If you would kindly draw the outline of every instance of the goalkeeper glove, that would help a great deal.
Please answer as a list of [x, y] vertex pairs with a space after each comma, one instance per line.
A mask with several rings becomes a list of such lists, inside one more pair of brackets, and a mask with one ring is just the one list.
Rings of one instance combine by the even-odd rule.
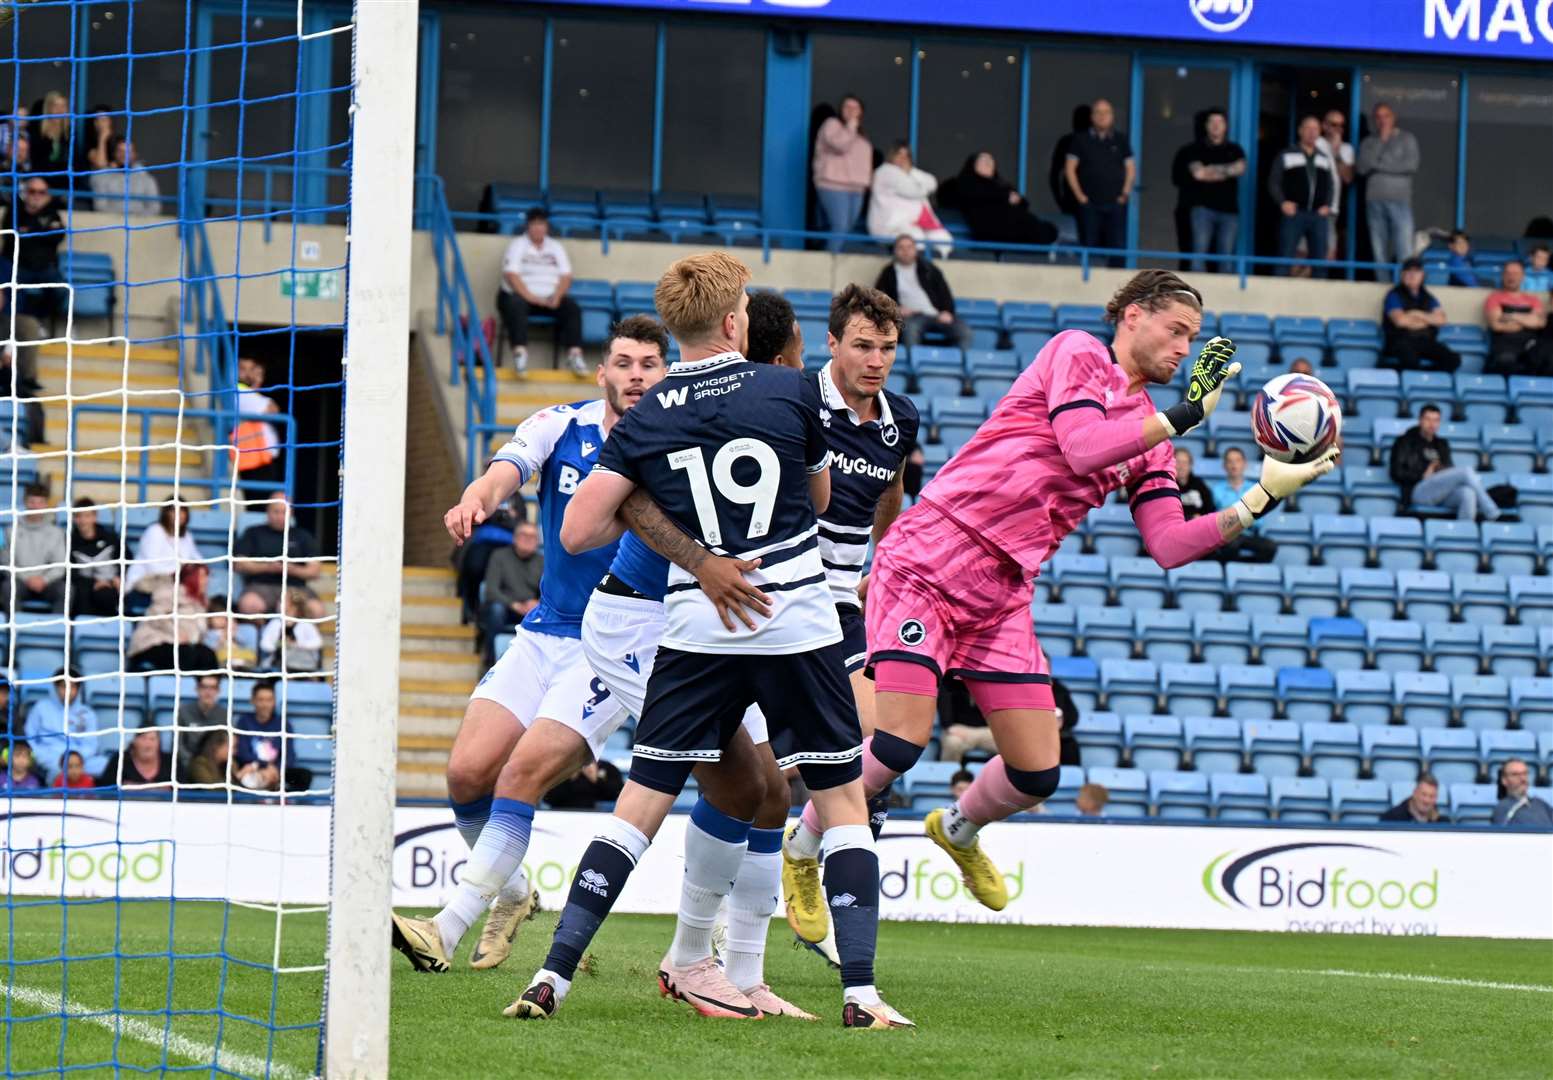
[[1335, 447], [1313, 461], [1301, 464], [1282, 463], [1271, 458], [1264, 458], [1258, 482], [1235, 505], [1242, 524], [1247, 527], [1274, 509], [1285, 498], [1334, 469], [1341, 451]]
[[1218, 405], [1224, 383], [1241, 370], [1241, 365], [1233, 360], [1235, 345], [1231, 340], [1223, 337], [1214, 337], [1206, 343], [1192, 367], [1184, 400], [1157, 414], [1170, 437], [1178, 437], [1201, 425]]

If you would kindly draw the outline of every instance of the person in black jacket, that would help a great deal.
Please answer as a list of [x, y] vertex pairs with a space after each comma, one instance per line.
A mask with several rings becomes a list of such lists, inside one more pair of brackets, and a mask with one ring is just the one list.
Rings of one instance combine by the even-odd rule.
[[1482, 517], [1492, 521], [1499, 516], [1498, 507], [1486, 492], [1477, 473], [1473, 469], [1454, 466], [1448, 441], [1437, 435], [1442, 417], [1440, 409], [1435, 404], [1425, 404], [1419, 411], [1418, 424], [1399, 437], [1392, 446], [1389, 473], [1401, 490], [1401, 505], [1404, 510], [1411, 505], [1428, 507], [1449, 506], [1455, 508], [1458, 519], [1472, 521]]
[[1443, 305], [1424, 284], [1425, 273], [1421, 259], [1409, 258], [1402, 263], [1399, 283], [1386, 294], [1383, 307], [1385, 350], [1378, 366], [1409, 370], [1426, 369], [1453, 372], [1460, 366], [1461, 356], [1437, 338], [1438, 330], [1447, 320]]
[[1183, 446], [1174, 447], [1174, 457], [1177, 484], [1184, 517], [1189, 520], [1205, 514], [1211, 514], [1217, 510], [1216, 502], [1211, 490], [1204, 480], [1193, 472], [1193, 456], [1190, 450]]
[[[996, 160], [990, 152], [982, 151], [968, 156], [957, 176], [952, 180], [953, 204], [963, 213], [974, 240], [994, 243], [1044, 245], [1055, 243], [1057, 236], [1057, 227], [1036, 217], [1031, 211], [1028, 201], [997, 170]], [[945, 199], [941, 188], [940, 201]]]
[[971, 329], [956, 316], [953, 295], [941, 271], [931, 263], [920, 259], [918, 245], [913, 237], [903, 234], [894, 242], [894, 260], [882, 269], [874, 285], [899, 305], [904, 321], [901, 341], [909, 347], [914, 347], [927, 336], [969, 349], [973, 338]]
[[[0, 246], [0, 258], [8, 267], [14, 258], [16, 263], [15, 282], [20, 286], [62, 282], [58, 251], [65, 234], [65, 222], [47, 180], [34, 176], [23, 181], [14, 216], [10, 198], [0, 210], [0, 230], [12, 230], [18, 235], [8, 238]], [[23, 288], [16, 290], [17, 311], [48, 322], [55, 317], [65, 295], [65, 288]], [[13, 245], [20, 249], [13, 255]]]
[[1379, 820], [1383, 822], [1412, 823], [1434, 823], [1440, 820], [1437, 806], [1438, 798], [1438, 782], [1432, 774], [1425, 772], [1418, 776], [1414, 791], [1410, 797], [1380, 815]]
[[[1269, 171], [1269, 193], [1281, 211], [1279, 254], [1281, 258], [1292, 258], [1301, 239], [1305, 239], [1308, 251], [1313, 259], [1322, 258], [1328, 249], [1329, 216], [1334, 188], [1335, 166], [1330, 157], [1320, 151], [1316, 141], [1320, 135], [1320, 120], [1313, 115], [1302, 118], [1298, 130], [1298, 141], [1280, 154]], [[1288, 264], [1277, 267], [1278, 275], [1288, 275], [1292, 269]]]

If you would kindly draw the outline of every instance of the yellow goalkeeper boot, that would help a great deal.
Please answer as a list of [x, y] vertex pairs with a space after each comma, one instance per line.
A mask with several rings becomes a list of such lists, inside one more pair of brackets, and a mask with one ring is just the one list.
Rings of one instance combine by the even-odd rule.
[[945, 833], [943, 823], [944, 809], [935, 809], [926, 816], [924, 826], [925, 834], [957, 864], [967, 887], [976, 899], [991, 910], [998, 911], [1006, 907], [1008, 900], [1006, 884], [1003, 876], [974, 839], [969, 845], [962, 847], [952, 842]]
[[[803, 940], [814, 943], [824, 940], [829, 928], [829, 922], [820, 875], [820, 867], [818, 859], [794, 857], [785, 841], [782, 851], [782, 880], [787, 919], [794, 932]], [[787, 841], [800, 826], [795, 824], [787, 835]]]

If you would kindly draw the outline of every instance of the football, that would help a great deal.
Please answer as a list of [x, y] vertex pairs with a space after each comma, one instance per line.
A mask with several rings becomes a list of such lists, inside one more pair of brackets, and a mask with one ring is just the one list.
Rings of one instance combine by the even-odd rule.
[[1269, 380], [1257, 395], [1252, 406], [1252, 425], [1255, 440], [1264, 453], [1276, 460], [1287, 463], [1303, 463], [1319, 457], [1335, 446], [1340, 432], [1341, 406], [1334, 392], [1322, 381], [1311, 375], [1292, 373]]

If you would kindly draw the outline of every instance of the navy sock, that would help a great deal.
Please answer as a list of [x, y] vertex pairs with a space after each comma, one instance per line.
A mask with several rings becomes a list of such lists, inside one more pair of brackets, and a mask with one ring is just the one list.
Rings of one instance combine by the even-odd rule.
[[878, 921], [878, 863], [876, 854], [871, 848], [850, 847], [826, 852], [823, 880], [826, 895], [830, 898], [830, 909], [841, 966], [843, 987], [874, 985], [874, 966]]
[[879, 839], [882, 829], [888, 818], [889, 799], [893, 784], [867, 800], [867, 809], [869, 816], [869, 827], [875, 842]]
[[602, 838], [596, 838], [590, 843], [580, 863], [543, 967], [569, 980], [573, 978], [585, 952], [624, 886], [635, 865], [635, 860], [622, 848]]

